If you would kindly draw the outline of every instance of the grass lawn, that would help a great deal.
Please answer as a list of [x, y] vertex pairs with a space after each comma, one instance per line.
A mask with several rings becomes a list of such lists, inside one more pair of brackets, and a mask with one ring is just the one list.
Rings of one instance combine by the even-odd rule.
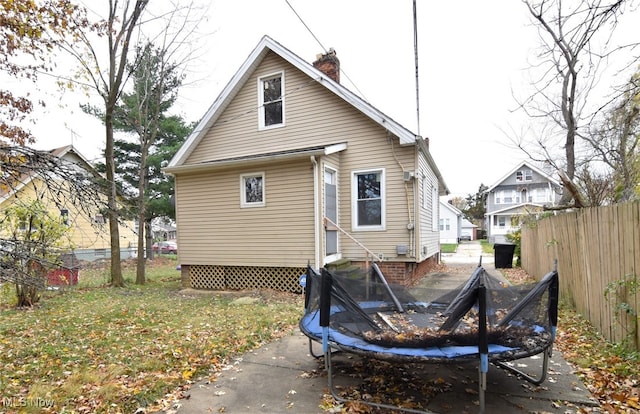
[[[140, 407], [158, 409], [174, 396], [179, 397], [180, 389], [200, 377], [212, 375], [233, 355], [245, 352], [277, 337], [291, 333], [303, 311], [302, 296], [277, 292], [207, 293], [186, 293], [180, 291], [180, 274], [175, 268], [175, 262], [165, 258], [148, 268], [146, 286], [135, 286], [135, 266], [125, 266], [124, 271], [127, 284], [126, 288], [107, 288], [108, 271], [81, 269], [78, 286], [63, 291], [46, 292], [40, 303], [32, 309], [18, 310], [11, 306], [13, 287], [5, 285], [0, 290], [0, 395], [3, 399], [0, 412], [73, 412], [82, 413], [133, 412]], [[253, 304], [232, 304], [239, 295], [255, 297], [258, 301]]]
[[455, 253], [457, 249], [458, 245], [458, 244], [453, 243], [455, 244], [442, 244], [440, 245], [440, 249], [441, 253]]
[[[148, 267], [148, 284], [135, 286], [135, 266], [124, 266], [126, 288], [107, 288], [108, 271], [84, 269], [80, 272], [79, 285], [68, 290], [47, 292], [39, 305], [31, 309], [17, 310], [12, 306], [13, 290], [9, 284], [0, 287], [0, 413], [131, 413], [142, 407], [144, 412], [154, 412], [170, 405], [198, 378], [215, 376], [231, 358], [291, 332], [302, 314], [303, 298], [299, 295], [270, 291], [211, 293], [180, 291], [180, 274], [175, 268], [175, 261], [164, 257]], [[556, 345], [607, 412], [640, 412], [640, 352], [626, 351], [605, 341], [584, 319], [566, 307], [561, 307]], [[519, 269], [505, 269], [512, 281], [528, 276]], [[258, 301], [252, 304], [233, 304], [238, 296], [250, 296]]]

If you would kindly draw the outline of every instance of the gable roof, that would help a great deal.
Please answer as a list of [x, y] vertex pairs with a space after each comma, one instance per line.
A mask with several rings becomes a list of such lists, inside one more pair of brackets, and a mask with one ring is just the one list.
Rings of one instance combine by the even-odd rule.
[[463, 218], [461, 223], [461, 227], [464, 228], [474, 228], [478, 227], [478, 226], [474, 224], [465, 218]]
[[213, 103], [197, 126], [167, 166], [167, 170], [183, 164], [207, 132], [215, 123], [224, 110], [233, 99], [252, 74], [256, 68], [270, 51], [275, 53], [302, 72], [357, 109], [365, 115], [398, 137], [401, 145], [412, 145], [416, 143], [416, 135], [386, 115], [340, 84], [334, 81], [325, 74], [277, 42], [265, 35], [251, 53]]
[[[62, 160], [78, 165], [96, 177], [101, 177], [100, 174], [83, 155], [78, 152], [73, 145], [66, 145], [66, 146], [55, 148], [46, 152]], [[23, 173], [17, 180], [16, 185], [9, 186], [0, 191], [0, 202], [3, 202], [18, 192], [39, 175], [36, 173]]]
[[440, 201], [441, 206], [443, 206], [448, 209], [456, 215], [458, 216], [462, 216], [464, 214], [459, 209], [448, 202], [445, 202], [441, 200]]
[[525, 167], [526, 167], [534, 171], [555, 185], [561, 186], [561, 183], [550, 175], [541, 169], [525, 161], [519, 163], [500, 179], [486, 190], [485, 189], [485, 194], [490, 192], [502, 183], [509, 177], [517, 171]]

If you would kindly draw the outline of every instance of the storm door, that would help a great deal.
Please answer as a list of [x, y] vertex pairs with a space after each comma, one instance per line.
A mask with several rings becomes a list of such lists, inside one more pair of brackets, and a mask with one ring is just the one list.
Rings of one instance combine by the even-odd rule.
[[[324, 216], [336, 224], [338, 224], [337, 203], [337, 173], [335, 170], [325, 167], [324, 172]], [[338, 254], [338, 229], [327, 220], [325, 227], [325, 256], [333, 256]]]

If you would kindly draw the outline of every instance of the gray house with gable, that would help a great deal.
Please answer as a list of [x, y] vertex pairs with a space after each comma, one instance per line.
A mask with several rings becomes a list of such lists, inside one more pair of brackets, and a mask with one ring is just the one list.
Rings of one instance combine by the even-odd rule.
[[504, 176], [486, 190], [487, 197], [485, 217], [489, 243], [502, 243], [507, 241], [506, 235], [520, 228], [523, 216], [542, 212], [545, 206], [554, 206], [558, 204], [562, 193], [562, 184], [549, 173], [529, 162], [522, 162], [513, 168]]

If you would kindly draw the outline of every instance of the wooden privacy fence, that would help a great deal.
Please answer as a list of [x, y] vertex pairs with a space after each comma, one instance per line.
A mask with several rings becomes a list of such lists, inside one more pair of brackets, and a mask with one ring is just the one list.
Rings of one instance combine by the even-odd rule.
[[611, 342], [624, 343], [633, 348], [640, 350], [640, 262], [640, 203], [635, 202], [602, 207], [587, 208], [574, 212], [564, 212], [538, 221], [531, 225], [522, 225], [522, 267], [530, 274], [540, 278], [553, 268], [556, 258], [558, 265], [561, 299], [571, 304], [583, 315]]

